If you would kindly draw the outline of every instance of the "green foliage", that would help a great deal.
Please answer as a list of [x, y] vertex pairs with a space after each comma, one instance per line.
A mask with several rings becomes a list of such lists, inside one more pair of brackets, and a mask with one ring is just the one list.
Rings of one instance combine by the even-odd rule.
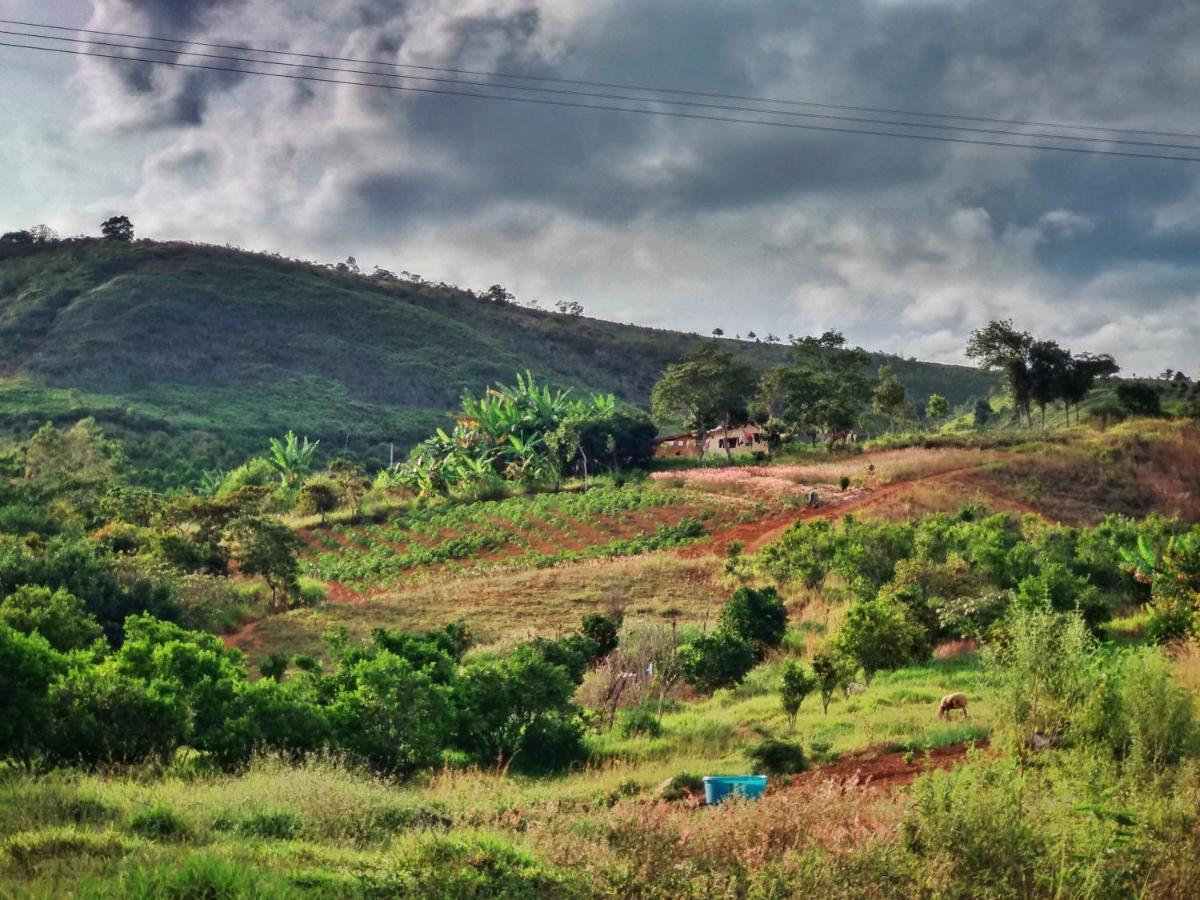
[[600, 658], [606, 656], [618, 647], [621, 622], [603, 613], [591, 613], [584, 617], [580, 629], [582, 635], [595, 644], [595, 658]]
[[1161, 396], [1156, 386], [1141, 382], [1121, 382], [1116, 389], [1116, 397], [1121, 406], [1129, 415], [1138, 416], [1162, 416]]
[[138, 836], [156, 841], [180, 841], [189, 837], [189, 830], [185, 821], [176, 813], [168, 807], [160, 804], [136, 811], [129, 819], [129, 830]]
[[52, 711], [47, 699], [49, 685], [67, 669], [67, 659], [51, 647], [44, 637], [38, 634], [25, 635], [0, 621], [0, 695], [5, 701], [0, 707], [0, 757], [17, 760], [27, 765], [31, 764], [51, 727]]
[[806, 771], [808, 767], [808, 761], [801, 744], [772, 738], [767, 738], [750, 746], [747, 750], [747, 756], [753, 766], [756, 773], [777, 776], [788, 775]]
[[1169, 662], [1159, 651], [1142, 651], [1126, 662], [1122, 680], [1122, 704], [1128, 732], [1127, 764], [1137, 773], [1153, 776], [1196, 751], [1200, 737], [1193, 694], [1175, 681]]
[[936, 422], [945, 418], [949, 415], [951, 407], [948, 399], [940, 394], [935, 393], [929, 395], [926, 402], [925, 415], [927, 419]]
[[289, 430], [283, 441], [274, 438], [270, 438], [270, 451], [266, 459], [278, 475], [281, 482], [285, 487], [291, 488], [300, 482], [312, 469], [317, 446], [321, 441], [310, 442], [306, 435], [301, 441], [294, 432]]
[[319, 515], [323, 522], [328, 513], [334, 511], [338, 506], [340, 499], [337, 485], [330, 478], [309, 478], [300, 489], [297, 498], [297, 512], [308, 515]]
[[662, 727], [659, 717], [651, 710], [641, 707], [637, 707], [626, 711], [621, 716], [619, 726], [619, 733], [626, 738], [639, 737], [643, 736], [653, 738], [659, 737], [662, 733]]
[[819, 680], [817, 676], [804, 668], [799, 662], [790, 659], [785, 662], [780, 674], [779, 689], [781, 703], [788, 720], [789, 728], [794, 730], [797, 715], [804, 699], [819, 687]]
[[438, 429], [433, 437], [418, 445], [398, 473], [402, 482], [423, 494], [444, 494], [453, 489], [495, 487], [508, 482], [535, 484], [556, 480], [577, 458], [597, 451], [596, 440], [603, 443], [602, 456], [618, 467], [622, 458], [644, 460], [651, 435], [632, 413], [619, 413], [614, 395], [596, 395], [580, 400], [571, 399], [569, 390], [553, 390], [547, 385], [539, 387], [532, 373], [518, 374], [515, 386], [498, 385], [479, 399], [464, 393], [453, 433]]
[[780, 646], [787, 628], [787, 610], [775, 589], [771, 587], [755, 588], [745, 586], [738, 589], [722, 609], [719, 616], [719, 628], [738, 636], [751, 645], [761, 657], [767, 649]]
[[652, 391], [651, 400], [655, 416], [661, 420], [682, 422], [702, 441], [709, 431], [719, 426], [728, 427], [746, 421], [749, 413], [747, 407], [755, 388], [758, 377], [752, 368], [724, 349], [714, 340], [689, 351], [679, 363], [668, 366]]
[[973, 424], [975, 428], [980, 429], [986, 426], [991, 419], [993, 412], [991, 405], [988, 399], [984, 398], [980, 398], [976, 400], [973, 410]]
[[882, 598], [873, 600], [859, 601], [850, 606], [832, 643], [835, 650], [862, 668], [865, 680], [869, 683], [877, 671], [895, 668], [927, 657], [931, 649], [928, 634], [914, 618], [910, 610], [899, 603]]
[[904, 386], [888, 366], [882, 366], [879, 371], [879, 380], [872, 397], [872, 404], [875, 411], [891, 420], [893, 429], [907, 417], [907, 398]]
[[817, 683], [817, 687], [820, 693], [824, 713], [828, 714], [828, 708], [835, 692], [849, 681], [852, 673], [848, 672], [848, 662], [835, 652], [822, 652], [814, 655], [811, 662], [812, 673]]
[[457, 689], [458, 701], [463, 711], [460, 739], [463, 747], [482, 763], [503, 766], [516, 762], [519, 767], [535, 770], [560, 768], [582, 757], [581, 730], [576, 720], [576, 709], [571, 701], [576, 685], [563, 667], [550, 663], [531, 648], [521, 647], [504, 658], [475, 660], [464, 668]]
[[1032, 744], [1035, 735], [1049, 736], [1058, 741], [1068, 735], [1082, 712], [1084, 704], [1097, 683], [1097, 644], [1079, 613], [1058, 613], [1048, 608], [1017, 608], [1011, 612], [1005, 624], [1003, 640], [989, 649], [987, 657], [992, 677], [1000, 689], [999, 715], [1011, 741], [1020, 749]]
[[297, 554], [301, 546], [301, 541], [290, 528], [273, 519], [254, 517], [247, 517], [237, 521], [232, 528], [232, 534], [237, 543], [237, 555], [242, 573], [252, 576], [262, 576], [271, 591], [272, 606], [286, 605], [299, 594], [299, 565]]
[[0, 621], [25, 634], [40, 633], [56, 651], [69, 651], [88, 647], [102, 637], [102, 631], [94, 617], [87, 612], [83, 601], [61, 588], [52, 592], [49, 588], [25, 585], [0, 601]]
[[756, 657], [753, 647], [738, 634], [723, 630], [700, 636], [680, 647], [678, 652], [683, 679], [702, 692], [708, 693], [738, 684], [755, 665]]

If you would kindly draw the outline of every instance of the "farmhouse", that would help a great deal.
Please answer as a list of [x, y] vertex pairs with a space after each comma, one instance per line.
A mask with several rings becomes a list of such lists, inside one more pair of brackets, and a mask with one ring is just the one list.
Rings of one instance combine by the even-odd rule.
[[[727, 429], [717, 428], [710, 430], [704, 438], [703, 453], [724, 453], [727, 449], [732, 453], [744, 453], [767, 449], [767, 438], [762, 428], [755, 424], [748, 424]], [[688, 432], [658, 437], [653, 442], [656, 457], [701, 457], [699, 443], [695, 435]]]

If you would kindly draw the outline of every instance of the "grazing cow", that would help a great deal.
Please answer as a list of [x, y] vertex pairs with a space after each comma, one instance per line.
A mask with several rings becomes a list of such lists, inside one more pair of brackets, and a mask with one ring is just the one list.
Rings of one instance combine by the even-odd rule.
[[807, 499], [807, 508], [818, 508], [821, 503], [819, 492], [814, 489], [808, 492]]
[[961, 710], [965, 719], [968, 715], [967, 707], [968, 703], [967, 696], [961, 692], [957, 692], [946, 695], [942, 698], [939, 704], [937, 718], [948, 718], [948, 715], [951, 710]]
[[844, 696], [848, 698], [852, 696], [861, 694], [866, 692], [867, 688], [864, 684], [857, 682], [851, 682], [843, 686], [843, 690]]

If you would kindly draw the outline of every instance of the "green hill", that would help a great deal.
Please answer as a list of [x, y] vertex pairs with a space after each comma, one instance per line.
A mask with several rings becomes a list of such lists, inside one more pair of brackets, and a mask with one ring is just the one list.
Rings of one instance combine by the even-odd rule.
[[[12, 436], [25, 435], [47, 420], [70, 421], [89, 414], [126, 439], [137, 462], [146, 466], [187, 456], [189, 473], [240, 461], [274, 435], [292, 428], [322, 441], [322, 449], [345, 451], [373, 464], [385, 463], [392, 443], [398, 456], [440, 423], [461, 395], [526, 369], [559, 385], [607, 391], [642, 405], [663, 369], [701, 339], [697, 336], [491, 303], [453, 286], [376, 279], [268, 255], [191, 244], [80, 240], [0, 249], [0, 429]], [[993, 391], [996, 380], [973, 369], [876, 356], [892, 365], [917, 403], [936, 390], [957, 404]], [[724, 342], [763, 368], [787, 359], [787, 347], [741, 341]]]

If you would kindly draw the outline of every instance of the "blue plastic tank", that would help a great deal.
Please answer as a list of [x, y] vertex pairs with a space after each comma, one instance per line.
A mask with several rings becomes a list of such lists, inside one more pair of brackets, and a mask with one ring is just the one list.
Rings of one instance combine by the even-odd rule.
[[703, 777], [706, 804], [717, 804], [722, 802], [733, 794], [750, 799], [756, 799], [762, 796], [767, 786], [767, 777], [759, 775], [746, 775], [744, 776], [707, 776]]

